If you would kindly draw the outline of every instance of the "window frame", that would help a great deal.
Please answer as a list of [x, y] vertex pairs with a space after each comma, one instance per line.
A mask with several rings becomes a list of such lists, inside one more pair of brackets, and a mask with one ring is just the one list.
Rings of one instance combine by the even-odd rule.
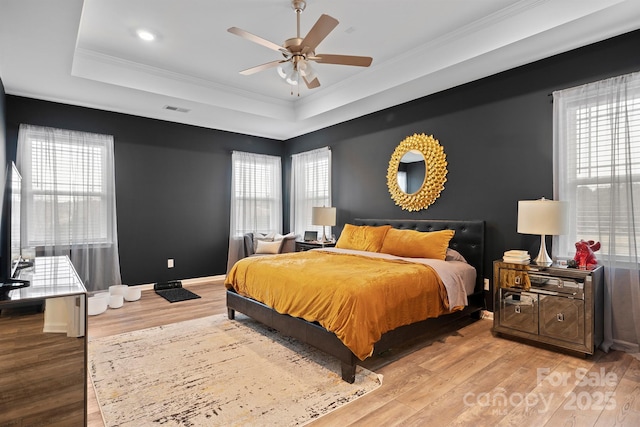
[[[623, 231], [612, 234], [606, 233], [607, 227], [583, 225], [589, 221], [587, 215], [580, 216], [580, 211], [588, 201], [581, 197], [581, 188], [602, 189], [612, 191], [619, 191], [622, 184], [615, 179], [624, 175], [616, 172], [622, 168], [631, 169], [630, 180], [623, 183], [632, 185], [625, 191], [640, 192], [640, 96], [628, 100], [623, 104], [615, 101], [611, 102], [602, 96], [593, 96], [582, 100], [569, 98], [563, 101], [554, 118], [554, 127], [557, 117], [565, 121], [566, 134], [561, 135], [556, 131], [556, 137], [565, 143], [555, 149], [561, 152], [554, 158], [557, 180], [554, 185], [559, 199], [569, 201], [570, 226], [567, 235], [554, 237], [554, 251], [560, 259], [572, 258], [575, 251], [574, 242], [581, 240], [600, 240], [602, 248], [597, 257], [606, 260], [613, 258], [623, 263], [630, 263], [633, 257], [633, 246]], [[625, 107], [630, 121], [622, 123], [615, 121], [612, 126], [607, 117], [609, 109]], [[615, 148], [613, 142], [623, 134], [631, 138], [631, 147], [624, 151]], [[604, 214], [599, 213], [599, 194], [594, 194], [596, 210], [591, 219], [600, 225]], [[615, 239], [615, 253], [611, 254], [608, 250], [611, 244], [611, 238]], [[614, 159], [608, 162], [601, 161], [607, 152]], [[633, 220], [640, 224], [640, 211]], [[636, 251], [640, 251], [640, 239], [636, 243]], [[627, 243], [621, 247], [620, 242], [626, 239]], [[625, 158], [623, 162], [618, 161], [621, 157]], [[566, 166], [560, 165], [563, 161]]]
[[[108, 170], [109, 156], [107, 144], [113, 143], [113, 136], [60, 129], [28, 126], [20, 130], [25, 133], [22, 140], [25, 145], [25, 152], [29, 162], [29, 172], [23, 174], [23, 198], [24, 210], [24, 247], [43, 247], [53, 245], [59, 248], [70, 248], [82, 246], [97, 247], [111, 247], [117, 238], [109, 219], [109, 202], [111, 198]], [[99, 212], [98, 227], [81, 227], [85, 222], [67, 222], [64, 242], [60, 242], [61, 230], [60, 224], [48, 228], [47, 215], [65, 203], [59, 199], [84, 198], [83, 207], [88, 207], [82, 214], [87, 223], [91, 223], [92, 212]], [[84, 192], [89, 177], [98, 182], [97, 191]], [[91, 200], [97, 200], [97, 209], [91, 209]], [[50, 203], [58, 204], [56, 208], [42, 208]], [[66, 181], [66, 188], [55, 189], [62, 182]], [[40, 178], [46, 175], [46, 167], [50, 176], [47, 181]], [[88, 159], [84, 162], [85, 168], [78, 166], [83, 164], [79, 159]], [[53, 132], [56, 136], [50, 139], [48, 132]], [[92, 172], [97, 164], [99, 169], [96, 173]], [[61, 174], [60, 167], [64, 169]]]
[[[233, 158], [234, 184], [233, 188], [234, 193], [232, 202], [235, 202], [236, 220], [232, 222], [235, 226], [231, 234], [240, 237], [247, 233], [261, 233], [266, 234], [272, 232], [276, 222], [281, 225], [282, 197], [282, 190], [277, 188], [270, 188], [281, 184], [281, 169], [280, 158], [275, 156], [246, 153], [250, 155], [262, 158], [265, 162], [258, 164], [242, 157]], [[253, 221], [241, 223], [238, 219], [246, 217], [241, 212], [248, 207], [257, 211], [258, 205], [263, 205], [270, 214], [265, 223], [260, 223], [259, 219], [265, 217], [253, 214]], [[239, 184], [251, 186], [251, 191], [241, 191]], [[256, 184], [261, 181], [264, 188], [259, 192]], [[237, 179], [246, 176], [251, 178], [250, 183], [245, 179]], [[269, 179], [258, 179], [268, 175]], [[263, 169], [256, 172], [256, 168]], [[278, 225], [277, 230], [282, 228]]]
[[[312, 224], [312, 206], [332, 206], [331, 169], [331, 151], [329, 147], [320, 148], [292, 155], [291, 210], [291, 230], [301, 236], [307, 231], [316, 231], [322, 235], [324, 227]], [[297, 170], [303, 171], [304, 176], [297, 176]], [[298, 184], [302, 186], [302, 192], [295, 189]], [[318, 181], [324, 177], [325, 181], [319, 185]], [[297, 181], [302, 178], [302, 182]]]

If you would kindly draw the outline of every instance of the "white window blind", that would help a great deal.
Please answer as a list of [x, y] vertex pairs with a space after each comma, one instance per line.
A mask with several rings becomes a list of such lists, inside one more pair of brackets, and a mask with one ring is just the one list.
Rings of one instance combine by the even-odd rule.
[[243, 243], [243, 236], [247, 233], [280, 233], [282, 229], [282, 192], [281, 161], [280, 157], [234, 151], [232, 155], [232, 173], [229, 246], [227, 272], [244, 254]]
[[307, 231], [323, 231], [321, 226], [313, 226], [312, 221], [312, 207], [323, 206], [331, 206], [331, 150], [327, 147], [293, 155], [292, 160], [291, 197], [291, 229], [296, 235], [301, 236]]
[[560, 248], [558, 255], [571, 258], [575, 252], [574, 243], [580, 239], [600, 241], [602, 247], [599, 253], [606, 257], [614, 254], [620, 259], [628, 259], [636, 254], [640, 248], [634, 232], [635, 224], [640, 224], [640, 133], [640, 79], [636, 78], [622, 93], [603, 87], [610, 81], [603, 81], [573, 89], [554, 93], [555, 121], [558, 157], [556, 158], [558, 198], [570, 201], [569, 234], [559, 238]]
[[54, 139], [35, 129], [25, 131], [26, 152], [31, 166], [28, 173], [27, 194], [26, 201], [29, 205], [28, 210], [27, 245], [32, 246], [42, 246], [55, 242], [66, 242], [71, 245], [80, 243], [109, 244], [113, 242], [112, 228], [110, 224], [110, 208], [108, 188], [106, 163], [107, 159], [107, 146], [104, 141], [105, 135], [82, 133], [81, 137], [73, 136], [71, 132], [60, 131]]
[[233, 177], [235, 220], [234, 234], [239, 236], [249, 232], [267, 233], [281, 231], [282, 215], [281, 164], [279, 157], [246, 153], [238, 153], [234, 156], [233, 165]]

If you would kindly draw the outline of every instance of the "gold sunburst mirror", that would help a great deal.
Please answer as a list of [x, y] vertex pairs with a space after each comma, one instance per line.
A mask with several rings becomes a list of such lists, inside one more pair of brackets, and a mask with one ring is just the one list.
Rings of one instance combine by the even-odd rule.
[[387, 177], [387, 183], [389, 191], [394, 202], [404, 210], [415, 211], [428, 208], [440, 195], [446, 181], [447, 168], [446, 156], [443, 148], [432, 135], [415, 134], [404, 139], [396, 148], [391, 157], [388, 168]]

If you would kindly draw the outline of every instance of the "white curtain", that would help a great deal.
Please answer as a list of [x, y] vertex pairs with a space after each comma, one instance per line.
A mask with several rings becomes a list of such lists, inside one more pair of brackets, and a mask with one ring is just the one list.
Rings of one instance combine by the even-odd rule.
[[290, 229], [298, 236], [303, 236], [305, 231], [316, 231], [322, 236], [323, 226], [312, 226], [312, 207], [331, 206], [331, 152], [328, 146], [319, 149], [292, 155]]
[[232, 155], [232, 172], [230, 218], [230, 235], [227, 271], [244, 255], [243, 244], [243, 234], [250, 233], [282, 233], [282, 192], [281, 161], [280, 157], [234, 151]]
[[117, 232], [114, 159], [114, 136], [27, 125], [20, 125], [17, 152], [17, 166], [23, 177], [22, 193], [23, 207], [22, 211], [23, 247], [35, 248], [38, 255], [51, 256], [68, 255], [88, 291], [104, 290], [113, 285], [121, 284]]
[[638, 259], [640, 223], [640, 73], [634, 73], [560, 91], [554, 93], [554, 182], [557, 199], [570, 202], [570, 233], [554, 238], [553, 248], [556, 256], [572, 258], [575, 253], [574, 243], [580, 239], [600, 241], [602, 248], [594, 254], [605, 267], [604, 316], [604, 335], [603, 350], [614, 349], [637, 353], [640, 345], [640, 272]]

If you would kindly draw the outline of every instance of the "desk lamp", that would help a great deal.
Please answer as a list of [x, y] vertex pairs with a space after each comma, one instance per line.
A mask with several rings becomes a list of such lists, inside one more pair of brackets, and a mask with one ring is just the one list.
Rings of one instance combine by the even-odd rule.
[[325, 243], [329, 242], [325, 233], [325, 227], [327, 226], [331, 227], [336, 225], [336, 207], [312, 207], [312, 225], [318, 225], [323, 227], [323, 233], [321, 242]]
[[547, 251], [545, 240], [546, 235], [558, 235], [566, 233], [566, 202], [550, 200], [544, 198], [537, 200], [522, 200], [518, 202], [518, 217], [517, 232], [523, 234], [537, 234], [541, 235], [541, 240], [539, 253], [533, 261], [538, 265], [551, 266], [552, 260]]

